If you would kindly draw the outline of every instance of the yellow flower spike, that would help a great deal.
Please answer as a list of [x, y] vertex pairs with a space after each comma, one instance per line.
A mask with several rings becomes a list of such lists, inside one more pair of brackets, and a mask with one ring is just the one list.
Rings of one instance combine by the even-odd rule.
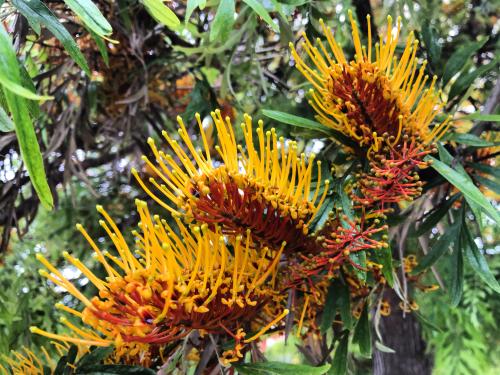
[[418, 69], [416, 54], [418, 44], [413, 33], [409, 34], [403, 51], [399, 59], [394, 55], [400, 34], [402, 24], [400, 16], [397, 20], [395, 33], [393, 32], [392, 17], [387, 18], [387, 32], [375, 46], [375, 60], [372, 59], [372, 38], [369, 15], [367, 19], [368, 27], [367, 46], [362, 44], [359, 30], [350, 10], [348, 15], [351, 25], [355, 56], [352, 61], [347, 61], [331, 30], [320, 20], [321, 27], [328, 43], [329, 51], [321, 41], [317, 41], [318, 49], [304, 36], [305, 41], [302, 45], [305, 55], [311, 59], [313, 65], [308, 65], [291, 43], [290, 48], [297, 68], [313, 86], [310, 103], [317, 113], [317, 119], [326, 126], [341, 132], [372, 152], [380, 152], [383, 146], [381, 135], [386, 134], [395, 137], [390, 146], [394, 147], [402, 142], [401, 134], [416, 138], [425, 146], [441, 137], [444, 133], [446, 121], [431, 128], [431, 123], [441, 108], [435, 89], [435, 76], [428, 90], [424, 90], [427, 76], [424, 77], [426, 62]]
[[215, 110], [211, 115], [218, 141], [214, 148], [217, 155], [211, 155], [206, 132], [201, 123], [200, 115], [196, 115], [203, 151], [197, 150], [182, 119], [178, 117], [180, 141], [175, 140], [165, 131], [163, 136], [170, 147], [171, 155], [158, 150], [153, 140], [147, 140], [155, 157], [155, 161], [142, 157], [155, 177], [149, 178], [149, 185], [141, 178], [136, 170], [131, 171], [145, 192], [164, 208], [181, 217], [188, 223], [192, 222], [207, 223], [212, 230], [215, 225], [220, 226], [223, 234], [233, 236], [244, 235], [247, 228], [251, 228], [252, 240], [263, 246], [279, 248], [284, 240], [288, 243], [286, 251], [307, 247], [306, 228], [314, 219], [327, 193], [327, 189], [322, 189], [321, 175], [318, 171], [317, 188], [311, 188], [315, 167], [314, 155], [298, 155], [296, 142], [287, 142], [272, 129], [265, 131], [263, 122], [259, 120], [254, 130], [251, 117], [245, 114], [241, 126], [244, 145], [238, 144], [234, 130], [229, 118], [222, 118], [220, 110]]
[[235, 332], [242, 327], [249, 327], [250, 323], [261, 322], [261, 335], [280, 319], [267, 323], [270, 319], [263, 311], [262, 307], [280, 297], [274, 286], [278, 265], [285, 243], [276, 251], [256, 249], [252, 240], [252, 232], [248, 229], [243, 236], [225, 237], [219, 227], [206, 224], [187, 227], [176, 218], [178, 234], [159, 216], [152, 217], [145, 202], [137, 200], [136, 204], [140, 222], [135, 233], [137, 249], [131, 249], [127, 244], [120, 230], [102, 207], [97, 207], [105, 220], [101, 224], [117, 250], [118, 256], [112, 256], [100, 249], [79, 224], [78, 229], [91, 244], [96, 259], [107, 271], [108, 277], [103, 281], [78, 259], [66, 252], [62, 253], [67, 261], [78, 269], [98, 290], [97, 295], [85, 297], [72, 282], [67, 279], [40, 254], [36, 257], [48, 269], [39, 271], [41, 275], [69, 292], [84, 304], [83, 310], [77, 310], [60, 303], [55, 307], [77, 319], [73, 322], [62, 316], [61, 321], [72, 334], [61, 335], [45, 331], [36, 327], [31, 328], [32, 332], [54, 340], [81, 345], [114, 346], [117, 359], [123, 358], [128, 362], [149, 361], [151, 353], [156, 353], [156, 347], [178, 341], [194, 330], [213, 333]]

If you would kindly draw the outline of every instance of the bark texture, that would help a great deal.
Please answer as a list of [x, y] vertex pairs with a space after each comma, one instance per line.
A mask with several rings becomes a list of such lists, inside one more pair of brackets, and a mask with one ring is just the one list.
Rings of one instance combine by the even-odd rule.
[[426, 344], [422, 337], [420, 324], [414, 314], [407, 314], [403, 318], [403, 313], [399, 307], [400, 300], [392, 290], [388, 290], [385, 294], [385, 298], [390, 302], [392, 312], [389, 316], [381, 318], [380, 329], [384, 344], [397, 352], [395, 353], [385, 353], [375, 349], [373, 356], [373, 371], [374, 375], [430, 375], [432, 371], [432, 360], [426, 352]]

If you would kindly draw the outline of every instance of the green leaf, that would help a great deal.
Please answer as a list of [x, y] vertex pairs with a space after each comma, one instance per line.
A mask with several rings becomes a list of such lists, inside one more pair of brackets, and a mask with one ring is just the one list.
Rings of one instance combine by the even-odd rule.
[[[27, 169], [34, 188], [43, 206], [50, 210], [53, 206], [53, 198], [46, 177], [44, 169], [43, 160], [33, 125], [29, 113], [27, 101], [22, 97], [17, 96], [13, 92], [6, 90], [4, 94], [11, 114], [20, 148], [22, 157]], [[21, 85], [21, 76], [19, 67], [15, 52], [12, 46], [11, 41], [3, 26], [0, 26], [0, 70], [9, 77], [11, 81], [18, 85]]]
[[366, 357], [370, 357], [372, 349], [371, 344], [371, 339], [370, 324], [368, 316], [368, 308], [367, 304], [364, 305], [363, 311], [359, 319], [354, 331], [353, 339], [353, 343], [357, 343], [359, 346], [361, 354]]
[[343, 375], [347, 373], [347, 360], [349, 337], [349, 333], [347, 330], [343, 335], [338, 344], [333, 357], [332, 365], [328, 374], [331, 375]]
[[466, 145], [477, 147], [489, 147], [497, 145], [493, 142], [488, 141], [481, 138], [475, 135], [466, 133], [467, 134], [453, 133], [447, 137], [447, 140], [449, 140], [457, 142]]
[[478, 205], [493, 219], [498, 223], [500, 223], [500, 216], [497, 211], [480, 191], [472, 182], [468, 176], [458, 172], [447, 165], [431, 156], [427, 156], [425, 160], [432, 160], [432, 167], [440, 174], [464, 194], [465, 197], [468, 202]]
[[500, 178], [500, 168], [497, 166], [492, 166], [484, 164], [476, 163], [468, 163], [467, 165], [473, 168], [477, 171], [483, 172], [496, 178]]
[[1, 106], [0, 108], [0, 132], [9, 132], [15, 130], [14, 125], [9, 117], [5, 111]]
[[90, 29], [87, 29], [92, 38], [96, 44], [97, 47], [105, 64], [109, 67], [109, 56], [107, 46], [103, 39], [98, 35]]
[[435, 69], [440, 68], [439, 64], [441, 57], [441, 50], [442, 48], [439, 42], [439, 35], [437, 35], [436, 29], [428, 23], [422, 26], [421, 32], [423, 41], [424, 41], [429, 60], [431, 64]]
[[433, 245], [429, 251], [424, 257], [420, 259], [419, 264], [414, 268], [413, 273], [419, 273], [433, 265], [449, 248], [453, 242], [455, 242], [460, 231], [460, 227], [461, 223], [458, 219], [454, 224], [445, 230], [445, 231]]
[[32, 100], [50, 100], [54, 98], [50, 96], [45, 96], [39, 95], [29, 90], [21, 85], [14, 82], [8, 78], [4, 71], [0, 71], [0, 83], [3, 87], [3, 88], [8, 90], [19, 96]]
[[325, 304], [322, 315], [322, 318], [320, 328], [320, 333], [325, 333], [332, 325], [336, 315], [338, 295], [338, 289], [342, 286], [340, 280], [336, 279], [331, 281], [328, 289]]
[[350, 303], [350, 297], [349, 288], [347, 284], [342, 284], [338, 289], [339, 296], [338, 299], [338, 304], [341, 318], [345, 328], [350, 330], [353, 324]]
[[229, 36], [234, 24], [235, 20], [234, 16], [235, 14], [235, 0], [221, 0], [217, 9], [217, 12], [211, 25], [210, 38], [209, 38], [211, 42], [216, 41], [222, 42], [226, 40]]
[[488, 64], [483, 65], [476, 69], [471, 72], [467, 72], [460, 75], [451, 87], [448, 97], [451, 99], [461, 94], [469, 88], [477, 78], [482, 76], [491, 70], [496, 68], [498, 64], [497, 58]]
[[483, 186], [496, 193], [496, 194], [500, 194], [500, 184], [496, 181], [483, 177], [479, 175], [475, 175], [474, 177], [477, 181], [479, 183]]
[[174, 30], [180, 25], [180, 21], [175, 13], [160, 0], [142, 0], [149, 14], [156, 20], [170, 29]]
[[186, 24], [189, 20], [193, 12], [196, 8], [200, 8], [198, 9], [203, 10], [206, 4], [206, 0], [188, 0], [186, 5], [185, 22]]
[[275, 32], [279, 32], [279, 28], [278, 27], [273, 21], [269, 14], [262, 4], [261, 1], [253, 0], [243, 0], [244, 4], [245, 3], [254, 10], [254, 12], [258, 14]]
[[476, 273], [488, 286], [492, 288], [495, 292], [500, 293], [500, 286], [498, 282], [493, 275], [490, 270], [487, 262], [484, 256], [477, 246], [468, 228], [464, 223], [463, 229], [464, 235], [464, 244], [465, 256], [469, 263]]
[[88, 353], [81, 357], [77, 364], [77, 371], [86, 367], [93, 366], [99, 363], [108, 357], [114, 350], [113, 345], [108, 347], [97, 347], [92, 350]]
[[325, 134], [325, 136], [334, 138], [341, 143], [349, 147], [358, 149], [359, 147], [357, 144], [349, 138], [339, 132], [329, 128], [315, 121], [283, 112], [271, 110], [263, 110], [262, 112], [265, 116], [273, 119], [280, 122], [294, 126], [307, 129], [313, 130]]
[[472, 113], [472, 114], [457, 118], [456, 120], [472, 120], [490, 122], [500, 122], [500, 114], [490, 114]]
[[416, 232], [416, 236], [420, 236], [424, 234], [433, 228], [444, 216], [461, 195], [459, 192], [452, 197], [445, 201], [433, 212], [426, 218], [418, 228]]
[[386, 247], [388, 248], [384, 247], [373, 252], [375, 257], [376, 262], [382, 266], [382, 273], [386, 280], [389, 286], [393, 287], [394, 283], [393, 267], [392, 256], [392, 250], [390, 246]]
[[12, 3], [18, 11], [27, 18], [31, 18], [48, 28], [53, 35], [61, 42], [63, 46], [76, 63], [82, 68], [89, 77], [91, 74], [90, 70], [84, 57], [70, 34], [49, 9], [39, 0], [12, 0]]
[[306, 365], [299, 365], [277, 362], [258, 362], [254, 363], [250, 363], [234, 364], [233, 366], [241, 375], [324, 375], [329, 369], [331, 365], [324, 365], [319, 367], [315, 367]]
[[485, 37], [481, 40], [474, 42], [470, 42], [459, 48], [451, 55], [445, 66], [444, 72], [442, 78], [442, 83], [444, 87], [453, 76], [461, 70], [472, 55], [478, 50], [487, 42], [488, 38]]
[[89, 0], [63, 0], [69, 8], [74, 11], [77, 16], [81, 19], [85, 26], [86, 26], [96, 34], [102, 37], [110, 35], [113, 31], [111, 26], [101, 13], [98, 7], [94, 3]]
[[450, 302], [453, 307], [456, 307], [460, 301], [463, 291], [464, 276], [463, 273], [463, 257], [461, 245], [461, 233], [459, 233], [458, 239], [459, 240], [455, 241], [454, 251], [451, 258], [450, 267], [450, 283], [449, 290]]

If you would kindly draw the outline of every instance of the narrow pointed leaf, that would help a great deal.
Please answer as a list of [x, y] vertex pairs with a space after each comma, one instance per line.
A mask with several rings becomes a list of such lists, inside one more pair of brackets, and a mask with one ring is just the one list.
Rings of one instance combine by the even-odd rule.
[[221, 0], [218, 7], [214, 20], [211, 26], [210, 37], [210, 41], [218, 41], [222, 42], [226, 40], [229, 36], [232, 29], [235, 21], [234, 17], [235, 11], [235, 0]]
[[425, 159], [433, 161], [432, 167], [465, 195], [466, 200], [481, 207], [484, 211], [487, 214], [498, 223], [500, 223], [500, 216], [497, 210], [495, 209], [481, 192], [472, 182], [468, 176], [453, 169], [444, 163], [428, 155]]
[[278, 26], [275, 24], [267, 11], [264, 6], [263, 6], [261, 1], [257, 0], [243, 0], [244, 4], [245, 3], [254, 10], [254, 12], [258, 14], [275, 32], [278, 32], [279, 30]]
[[101, 13], [99, 9], [92, 1], [88, 0], [63, 0], [69, 8], [74, 11], [77, 16], [81, 19], [84, 24], [96, 34], [100, 36], [109, 36], [112, 32], [112, 28], [108, 21], [104, 17]]
[[14, 130], [14, 125], [9, 117], [5, 111], [1, 106], [0, 108], [0, 132], [9, 132]]
[[467, 260], [470, 265], [474, 270], [479, 277], [490, 287], [496, 292], [500, 294], [500, 285], [491, 272], [487, 262], [484, 256], [479, 249], [476, 244], [468, 228], [464, 225], [464, 244], [465, 256]]
[[349, 332], [344, 332], [344, 334], [340, 340], [334, 353], [333, 358], [332, 365], [328, 374], [331, 375], [343, 375], [347, 373], [347, 361], [349, 338]]
[[[43, 161], [38, 142], [28, 108], [27, 100], [19, 96], [8, 90], [2, 90], [12, 117], [23, 160], [34, 188], [42, 204], [49, 209], [53, 207], [53, 198], [46, 178]], [[0, 70], [9, 77], [11, 81], [18, 85], [22, 82], [20, 70], [14, 49], [13, 49], [10, 38], [1, 24], [0, 27]]]
[[356, 326], [354, 332], [353, 339], [353, 343], [357, 343], [359, 346], [361, 354], [370, 358], [372, 349], [371, 343], [371, 339], [370, 324], [368, 314], [368, 307], [366, 303], [365, 306]]
[[166, 26], [170, 29], [176, 29], [180, 25], [180, 21], [175, 13], [167, 6], [160, 0], [142, 0], [147, 10], [154, 19]]
[[330, 365], [324, 365], [319, 367], [315, 367], [306, 365], [299, 365], [277, 362], [258, 362], [254, 363], [245, 363], [232, 365], [241, 375], [322, 375], [326, 373], [330, 367]]
[[73, 59], [85, 72], [89, 76], [91, 75], [90, 70], [84, 57], [71, 35], [55, 15], [51, 12], [49, 8], [39, 0], [12, 0], [12, 3], [17, 10], [27, 18], [30, 18], [45, 26], [62, 44], [65, 49]]
[[464, 276], [463, 273], [464, 272], [463, 265], [463, 257], [461, 243], [461, 232], [457, 241], [455, 242], [454, 251], [451, 257], [450, 268], [450, 283], [449, 290], [450, 302], [453, 307], [457, 306], [461, 299], [463, 291]]
[[473, 54], [483, 46], [487, 42], [488, 38], [482, 38], [484, 39], [474, 42], [470, 42], [459, 48], [452, 54], [446, 63], [442, 79], [443, 85], [444, 87], [453, 76], [461, 70]]

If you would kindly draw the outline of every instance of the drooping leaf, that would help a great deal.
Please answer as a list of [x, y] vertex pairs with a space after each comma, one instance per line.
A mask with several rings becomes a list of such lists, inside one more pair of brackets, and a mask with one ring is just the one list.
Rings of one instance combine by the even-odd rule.
[[460, 232], [458, 238], [455, 242], [454, 251], [451, 257], [450, 268], [450, 281], [449, 290], [450, 302], [453, 307], [457, 306], [461, 299], [463, 292], [464, 275], [463, 274], [463, 261], [461, 231]]
[[14, 125], [9, 117], [5, 111], [1, 106], [0, 108], [0, 132], [9, 132], [15, 130]]
[[341, 318], [345, 328], [350, 330], [353, 324], [352, 321], [352, 317], [350, 303], [350, 298], [349, 289], [346, 284], [342, 284], [342, 287], [338, 288], [339, 295], [338, 302], [339, 309]]
[[484, 164], [476, 163], [468, 163], [467, 165], [473, 168], [477, 171], [479, 171], [485, 173], [494, 177], [498, 179], [500, 179], [500, 168], [496, 166], [492, 166]]
[[477, 68], [471, 72], [466, 72], [461, 74], [453, 84], [450, 89], [449, 98], [452, 99], [457, 96], [461, 94], [469, 88], [477, 78], [478, 78], [489, 72], [491, 70], [495, 69], [498, 65], [498, 60], [496, 59], [489, 63], [481, 66]]
[[478, 41], [468, 43], [463, 46], [459, 48], [451, 55], [449, 59], [446, 63], [443, 74], [442, 79], [443, 86], [445, 86], [453, 76], [461, 70], [472, 55], [478, 50], [487, 42], [488, 38], [484, 38]]
[[442, 69], [439, 65], [441, 57], [441, 51], [442, 47], [439, 41], [439, 36], [436, 31], [435, 27], [428, 24], [422, 25], [421, 33], [423, 41], [424, 41], [429, 60], [434, 69]]
[[349, 331], [343, 333], [343, 335], [339, 342], [335, 351], [333, 357], [332, 365], [328, 374], [331, 375], [343, 375], [347, 373], [347, 360], [349, 337]]
[[274, 23], [268, 12], [262, 4], [262, 2], [257, 0], [243, 0], [243, 2], [247, 4], [256, 13], [276, 32], [280, 31], [279, 30], [278, 26]]
[[460, 231], [461, 224], [458, 219], [455, 223], [445, 230], [445, 231], [433, 245], [429, 251], [424, 257], [420, 259], [419, 264], [414, 268], [413, 273], [419, 273], [426, 269], [430, 267], [442, 256], [457, 239], [457, 237]]
[[447, 140], [449, 140], [457, 142], [461, 144], [477, 147], [488, 147], [495, 146], [495, 143], [493, 142], [488, 141], [481, 138], [472, 134], [464, 133], [466, 134], [452, 133], [451, 135], [447, 137]]
[[384, 247], [375, 251], [374, 253], [375, 259], [378, 264], [382, 265], [382, 273], [388, 284], [391, 288], [394, 284], [393, 266], [392, 257], [392, 251], [391, 246], [387, 246], [389, 247]]
[[[20, 148], [22, 157], [28, 171], [30, 179], [41, 202], [48, 209], [53, 208], [53, 198], [46, 177], [42, 157], [32, 121], [29, 114], [28, 105], [25, 99], [8, 90], [3, 90], [7, 104], [11, 114]], [[15, 52], [12, 46], [11, 41], [3, 26], [0, 26], [0, 70], [6, 75], [17, 85], [21, 85], [21, 76], [19, 67]]]
[[358, 145], [349, 138], [339, 132], [329, 128], [315, 121], [283, 112], [272, 110], [263, 110], [262, 112], [265, 116], [273, 119], [280, 122], [298, 127], [304, 128], [312, 130], [323, 133], [326, 137], [330, 137], [334, 138], [341, 143], [349, 147], [354, 148], [358, 148]]
[[500, 115], [498, 114], [488, 114], [476, 113], [472, 113], [472, 114], [464, 116], [459, 118], [459, 120], [472, 120], [490, 122], [500, 122]]
[[320, 333], [325, 333], [332, 325], [335, 318], [338, 304], [338, 291], [339, 287], [342, 287], [340, 280], [335, 279], [331, 281], [328, 289], [324, 308], [323, 310], [321, 323], [320, 328]]
[[217, 11], [211, 26], [210, 37], [210, 41], [225, 41], [228, 37], [233, 27], [235, 20], [234, 16], [235, 14], [235, 0], [221, 0], [217, 9]]
[[206, 0], [188, 0], [186, 5], [185, 22], [186, 23], [188, 22], [191, 17], [192, 14], [195, 9], [198, 8], [201, 10], [203, 10], [206, 4]]
[[22, 83], [17, 83], [11, 80], [4, 71], [0, 71], [0, 83], [3, 87], [3, 88], [8, 90], [19, 96], [32, 100], [50, 100], [54, 98], [50, 96], [39, 95], [22, 86]]
[[371, 339], [370, 324], [368, 316], [368, 304], [365, 304], [361, 315], [355, 328], [353, 338], [353, 343], [357, 343], [359, 346], [361, 354], [370, 358], [372, 349], [371, 344]]
[[180, 21], [175, 13], [167, 6], [160, 0], [142, 0], [149, 14], [156, 20], [170, 29], [174, 30], [180, 25]]
[[420, 236], [426, 233], [439, 223], [442, 218], [447, 214], [449, 210], [457, 199], [461, 197], [461, 193], [457, 193], [443, 203], [433, 212], [426, 218], [418, 228], [416, 232], [416, 236]]
[[104, 18], [99, 9], [92, 1], [88, 0], [64, 0], [67, 6], [81, 19], [85, 26], [92, 30], [93, 32], [101, 37], [111, 35], [112, 31], [112, 28], [108, 21]]
[[254, 363], [250, 363], [234, 364], [233, 366], [241, 375], [324, 375], [329, 369], [331, 365], [324, 365], [319, 367], [315, 367], [306, 365], [299, 365], [277, 362], [258, 362]]
[[81, 357], [77, 364], [77, 369], [80, 370], [86, 367], [91, 366], [98, 364], [109, 356], [113, 352], [114, 348], [111, 346], [107, 347], [97, 347], [92, 350], [88, 353]]
[[490, 287], [496, 292], [500, 294], [500, 285], [491, 272], [487, 262], [484, 256], [477, 246], [468, 228], [464, 222], [463, 230], [464, 234], [463, 236], [464, 242], [463, 246], [465, 251], [465, 257], [470, 265], [474, 270], [479, 277]]
[[498, 223], [500, 223], [500, 216], [497, 210], [492, 206], [481, 192], [472, 182], [468, 176], [453, 169], [444, 163], [430, 156], [426, 156], [426, 160], [432, 160], [432, 167], [446, 179], [464, 194], [465, 199], [481, 207], [484, 211], [487, 214]]
[[496, 194], [500, 194], [500, 185], [499, 181], [495, 181], [488, 178], [483, 177], [477, 174], [474, 178], [483, 186], [496, 193]]
[[29, 19], [30, 18], [45, 26], [62, 44], [65, 49], [76, 63], [82, 68], [89, 77], [91, 73], [84, 56], [79, 49], [72, 37], [60, 21], [54, 15], [46, 5], [39, 0], [12, 0], [12, 3], [19, 12]]

